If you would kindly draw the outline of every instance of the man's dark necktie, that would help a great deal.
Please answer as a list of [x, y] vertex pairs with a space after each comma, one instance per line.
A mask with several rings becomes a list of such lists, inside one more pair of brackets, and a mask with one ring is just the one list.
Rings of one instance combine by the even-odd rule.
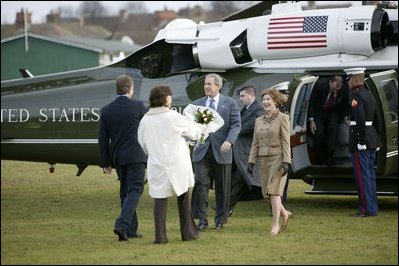
[[335, 103], [335, 93], [331, 92], [329, 95], [329, 96], [323, 108], [323, 110], [328, 111], [332, 109]]
[[241, 116], [243, 116], [247, 110], [248, 110], [246, 106], [244, 106], [241, 111]]

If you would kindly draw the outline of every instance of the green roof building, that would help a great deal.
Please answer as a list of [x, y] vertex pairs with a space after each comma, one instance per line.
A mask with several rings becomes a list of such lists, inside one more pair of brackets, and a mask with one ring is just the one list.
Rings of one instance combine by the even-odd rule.
[[6, 38], [1, 40], [1, 80], [6, 80], [20, 78], [22, 77], [18, 69], [28, 69], [34, 76], [53, 73], [93, 67], [109, 64], [139, 49], [141, 47], [132, 43], [75, 37], [53, 37], [40, 35], [28, 32], [27, 36], [20, 34]]

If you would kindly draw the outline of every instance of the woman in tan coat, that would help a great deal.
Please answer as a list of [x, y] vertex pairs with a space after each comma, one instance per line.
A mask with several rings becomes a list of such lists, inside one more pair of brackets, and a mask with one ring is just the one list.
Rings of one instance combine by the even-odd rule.
[[[279, 92], [275, 89], [269, 88], [262, 91], [261, 100], [266, 113], [262, 116], [257, 118], [255, 122], [254, 135], [249, 158], [248, 170], [251, 174], [254, 164], [258, 163], [263, 197], [271, 203], [273, 214], [272, 228], [270, 232], [273, 237], [281, 232], [286, 228], [291, 217], [292, 213], [286, 210], [282, 204], [281, 199], [286, 181], [288, 168], [291, 162], [290, 143], [289, 116], [279, 111], [276, 105], [279, 101]], [[280, 215], [282, 218], [282, 223], [280, 226]]]

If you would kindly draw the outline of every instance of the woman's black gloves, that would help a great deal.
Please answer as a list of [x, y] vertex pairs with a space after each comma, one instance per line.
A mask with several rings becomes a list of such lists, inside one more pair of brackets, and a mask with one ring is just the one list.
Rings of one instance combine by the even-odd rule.
[[247, 171], [251, 176], [253, 173], [253, 169], [255, 164], [253, 163], [248, 163], [247, 170]]
[[288, 173], [289, 163], [283, 162], [282, 165], [282, 176], [284, 176]]

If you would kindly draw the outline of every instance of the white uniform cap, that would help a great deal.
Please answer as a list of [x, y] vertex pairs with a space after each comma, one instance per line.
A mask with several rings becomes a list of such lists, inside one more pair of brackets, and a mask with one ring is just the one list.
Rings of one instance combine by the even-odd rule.
[[349, 75], [363, 74], [366, 69], [367, 68], [351, 68], [349, 69], [344, 69], [344, 70], [348, 76]]
[[283, 82], [273, 86], [271, 87], [279, 91], [288, 91], [288, 87], [289, 83], [288, 81], [284, 82]]

